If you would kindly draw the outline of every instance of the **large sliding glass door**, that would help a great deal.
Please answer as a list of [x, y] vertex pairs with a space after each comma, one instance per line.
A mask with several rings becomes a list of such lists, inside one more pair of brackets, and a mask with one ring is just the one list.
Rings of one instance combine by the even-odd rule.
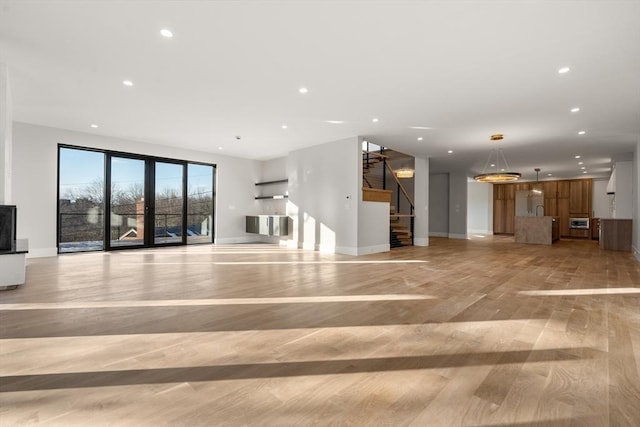
[[184, 190], [183, 186], [184, 180], [184, 165], [171, 163], [159, 162], [155, 162], [155, 177], [154, 184], [155, 188], [154, 207], [154, 221], [155, 225], [154, 240], [154, 244], [183, 243], [184, 216]]
[[59, 173], [58, 248], [59, 252], [147, 247], [213, 242], [214, 194], [215, 165], [203, 164], [122, 153], [103, 152], [73, 147], [59, 146]]
[[212, 241], [213, 232], [214, 188], [214, 166], [208, 165], [189, 163], [188, 170], [187, 227], [187, 244], [210, 242]]
[[113, 156], [109, 156], [110, 178], [110, 199], [109, 232], [110, 240], [109, 244], [111, 248], [138, 246], [145, 246], [145, 214], [147, 210], [145, 204], [146, 187], [145, 183], [146, 169], [145, 160]]
[[58, 249], [59, 253], [104, 250], [104, 230], [105, 226], [104, 215], [105, 210], [104, 201], [104, 186], [105, 156], [103, 152], [65, 148], [61, 147], [59, 151], [58, 230]]

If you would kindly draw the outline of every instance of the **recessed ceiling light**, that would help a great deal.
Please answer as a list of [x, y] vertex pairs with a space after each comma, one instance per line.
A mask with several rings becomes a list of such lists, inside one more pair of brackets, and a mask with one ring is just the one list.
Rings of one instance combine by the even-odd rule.
[[282, 125], [281, 127], [282, 129], [286, 129], [289, 127], [286, 125]]
[[422, 126], [412, 126], [409, 128], [413, 129], [422, 130], [429, 130], [433, 129], [432, 127]]
[[162, 29], [160, 32], [161, 35], [166, 38], [172, 38], [173, 36], [173, 34], [170, 30], [166, 29]]
[[564, 74], [569, 72], [570, 70], [570, 68], [568, 67], [563, 67], [558, 70], [559, 75], [560, 74]]
[[501, 171], [504, 172], [505, 170], [506, 169], [502, 168]]
[[122, 84], [129, 87], [133, 86], [133, 82], [129, 80], [123, 80]]
[[584, 170], [587, 168], [583, 166], [579, 169]]
[[581, 165], [584, 163], [581, 161], [577, 163], [580, 165]]
[[219, 150], [223, 150], [223, 147], [219, 146], [218, 149]]
[[588, 171], [584, 170], [583, 173], [584, 174], [588, 173]]
[[570, 112], [575, 113], [576, 113], [580, 111], [580, 108], [579, 107], [575, 107], [571, 109]]
[[302, 88], [299, 88], [299, 93], [304, 94], [308, 93], [308, 88], [304, 87], [300, 87]]
[[98, 125], [96, 124], [91, 124], [90, 127], [93, 128], [98, 128]]
[[452, 154], [453, 152], [453, 150], [448, 150], [448, 154]]
[[376, 123], [379, 122], [379, 119], [377, 118], [374, 118], [373, 117], [372, 122]]
[[552, 173], [548, 173], [547, 176], [552, 176]]
[[332, 124], [343, 124], [344, 122], [345, 121], [337, 120], [328, 120], [325, 122]]
[[417, 139], [418, 141], [422, 141], [423, 139], [423, 137], [418, 137]]
[[580, 155], [576, 155], [575, 157], [576, 159], [580, 159], [582, 157]]
[[580, 131], [579, 130], [578, 135], [582, 135], [586, 134], [586, 131], [582, 130], [584, 131]]
[[490, 167], [495, 167], [495, 164], [490, 164]]

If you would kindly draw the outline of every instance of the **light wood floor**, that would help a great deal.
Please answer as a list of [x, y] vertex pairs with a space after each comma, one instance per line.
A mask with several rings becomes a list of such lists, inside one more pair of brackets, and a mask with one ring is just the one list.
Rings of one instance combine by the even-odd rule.
[[432, 239], [430, 248], [401, 248], [385, 254], [355, 257], [286, 249], [267, 245], [203, 246], [71, 255], [29, 261], [25, 286], [0, 294], [0, 425], [119, 426], [237, 426], [376, 425], [386, 426], [640, 426], [640, 265], [631, 254], [599, 250], [593, 241], [562, 241], [552, 246], [518, 245], [509, 238], [488, 238], [471, 241]]

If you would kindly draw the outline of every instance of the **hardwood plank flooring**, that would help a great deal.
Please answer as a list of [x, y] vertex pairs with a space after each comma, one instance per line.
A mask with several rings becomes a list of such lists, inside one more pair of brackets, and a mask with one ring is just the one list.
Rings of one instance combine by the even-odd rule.
[[431, 246], [399, 248], [387, 253], [356, 257], [290, 249], [269, 245], [212, 245], [120, 252], [79, 254], [28, 260], [27, 283], [16, 290], [0, 292], [0, 425], [105, 426], [305, 426], [309, 425], [442, 426], [640, 426], [640, 264], [628, 253], [600, 250], [593, 241], [563, 240], [551, 246], [515, 244], [510, 237], [469, 240], [431, 239]]

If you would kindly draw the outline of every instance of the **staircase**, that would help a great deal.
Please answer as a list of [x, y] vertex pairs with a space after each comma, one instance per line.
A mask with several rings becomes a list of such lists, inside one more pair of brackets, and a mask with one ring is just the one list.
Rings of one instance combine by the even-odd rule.
[[402, 222], [409, 217], [402, 214], [397, 214], [395, 211], [395, 206], [390, 206], [390, 244], [391, 248], [406, 246], [412, 246], [413, 244], [412, 231]]
[[400, 197], [404, 196], [404, 202], [400, 204], [405, 206], [406, 212], [396, 212], [396, 206], [390, 205], [389, 225], [390, 235], [390, 247], [394, 248], [413, 245], [413, 204], [406, 191], [395, 175], [389, 164], [388, 150], [383, 153], [377, 152], [371, 152], [363, 151], [362, 162], [363, 160], [363, 186], [373, 189], [384, 190], [388, 190], [395, 187], [399, 195], [397, 202], [400, 203]]

